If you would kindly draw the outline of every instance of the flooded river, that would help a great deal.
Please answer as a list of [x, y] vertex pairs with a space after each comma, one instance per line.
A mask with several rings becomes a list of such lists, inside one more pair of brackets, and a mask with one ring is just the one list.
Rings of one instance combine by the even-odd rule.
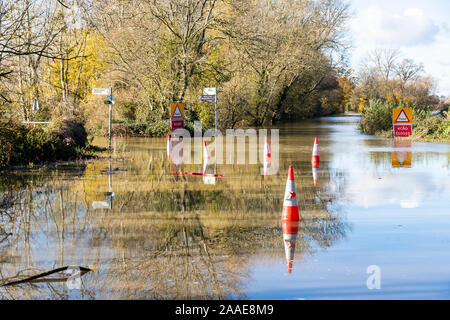
[[[260, 174], [261, 165], [218, 164], [217, 172], [225, 178], [217, 178], [214, 184], [205, 183], [203, 177], [171, 174], [176, 167], [167, 160], [165, 138], [115, 138], [112, 157], [84, 162], [9, 171], [0, 178], [0, 283], [5, 283], [64, 266], [84, 266], [94, 270], [82, 275], [79, 288], [70, 287], [66, 276], [0, 288], [0, 299], [450, 299], [450, 148], [448, 144], [396, 141], [359, 134], [357, 116], [337, 116], [281, 126], [279, 136], [279, 169], [277, 174], [265, 177]], [[293, 165], [300, 212], [300, 220], [291, 269], [287, 262], [282, 225], [280, 219], [289, 164]], [[314, 137], [318, 137], [321, 161], [315, 187], [311, 160]], [[192, 164], [179, 167], [184, 171], [198, 172], [202, 166]], [[96, 139], [93, 144], [106, 146], [106, 139]]]

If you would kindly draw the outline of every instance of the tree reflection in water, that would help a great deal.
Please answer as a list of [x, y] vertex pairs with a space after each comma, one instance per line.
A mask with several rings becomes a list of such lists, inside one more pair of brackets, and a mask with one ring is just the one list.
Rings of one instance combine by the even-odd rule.
[[[161, 157], [135, 152], [131, 162], [128, 155], [114, 159], [112, 171], [107, 161], [100, 160], [88, 162], [84, 167], [52, 170], [26, 171], [16, 175], [22, 177], [23, 183], [15, 184], [10, 181], [3, 181], [3, 190], [0, 197], [0, 283], [64, 265], [92, 266], [96, 270], [83, 276], [81, 290], [69, 290], [65, 282], [46, 282], [26, 284], [0, 289], [0, 297], [4, 299], [32, 299], [39, 298], [62, 299], [89, 299], [94, 298], [117, 299], [212, 299], [245, 298], [247, 285], [251, 278], [252, 264], [256, 261], [285, 262], [283, 239], [280, 220], [285, 175], [281, 174], [265, 178], [259, 175], [259, 166], [221, 166], [222, 173], [228, 177], [216, 185], [204, 185], [201, 178], [173, 176], [161, 150]], [[303, 256], [312, 255], [316, 248], [328, 248], [344, 237], [349, 227], [333, 204], [335, 195], [327, 193], [322, 188], [314, 188], [310, 163], [293, 163], [300, 173], [295, 175], [300, 204], [301, 222], [296, 246], [295, 263], [299, 264]], [[101, 200], [113, 188], [115, 194], [113, 207], [92, 210], [92, 202]], [[331, 178], [325, 161], [320, 171], [321, 185]], [[287, 163], [280, 165], [280, 172], [287, 172]], [[333, 174], [334, 179], [343, 179], [343, 175]], [[105, 177], [105, 171], [115, 179]]]

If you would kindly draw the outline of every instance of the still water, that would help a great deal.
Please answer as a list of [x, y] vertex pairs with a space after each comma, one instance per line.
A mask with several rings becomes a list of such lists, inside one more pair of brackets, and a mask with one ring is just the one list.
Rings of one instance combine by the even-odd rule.
[[[219, 164], [216, 171], [226, 177], [216, 179], [216, 184], [205, 184], [202, 177], [170, 174], [176, 167], [167, 160], [165, 138], [115, 138], [113, 156], [90, 161], [9, 171], [0, 178], [0, 283], [6, 283], [63, 266], [77, 265], [94, 269], [81, 277], [80, 287], [75, 289], [67, 284], [67, 275], [53, 276], [49, 279], [0, 288], [0, 299], [330, 299], [450, 299], [450, 149], [448, 144], [396, 141], [363, 135], [357, 131], [359, 118], [355, 116], [340, 116], [280, 126], [279, 172], [264, 179], [260, 172], [262, 165]], [[288, 269], [280, 219], [288, 167], [293, 164], [301, 219], [293, 253], [292, 269]], [[318, 136], [321, 160], [315, 187], [310, 160], [314, 138]], [[201, 165], [180, 165], [183, 171], [201, 171]], [[97, 139], [93, 144], [106, 146], [106, 139]], [[373, 282], [373, 266], [378, 270], [377, 281]]]

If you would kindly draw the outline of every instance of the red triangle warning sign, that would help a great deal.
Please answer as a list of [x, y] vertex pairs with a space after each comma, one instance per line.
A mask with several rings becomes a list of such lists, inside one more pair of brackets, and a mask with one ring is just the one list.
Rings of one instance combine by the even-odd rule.
[[402, 110], [397, 118], [395, 122], [397, 123], [406, 122], [404, 123], [409, 123], [411, 122], [408, 118], [405, 112], [403, 111], [405, 110]]

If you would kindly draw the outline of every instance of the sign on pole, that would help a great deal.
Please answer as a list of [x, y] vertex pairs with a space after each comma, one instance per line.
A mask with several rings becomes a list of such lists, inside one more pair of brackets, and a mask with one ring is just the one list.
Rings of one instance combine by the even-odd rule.
[[412, 119], [413, 112], [411, 108], [394, 108], [393, 111], [393, 118], [394, 137], [408, 137], [412, 135], [412, 127], [413, 117]]
[[202, 102], [215, 102], [216, 96], [214, 95], [202, 95], [199, 97], [199, 101]]
[[174, 119], [184, 119], [184, 103], [175, 102], [171, 104], [171, 118]]
[[204, 88], [203, 93], [203, 95], [210, 95], [215, 96], [217, 93], [217, 88], [215, 87], [211, 87], [213, 88]]
[[171, 130], [173, 131], [177, 129], [184, 129], [184, 119], [171, 119]]
[[99, 95], [112, 95], [112, 88], [93, 88], [92, 93], [92, 94]]

